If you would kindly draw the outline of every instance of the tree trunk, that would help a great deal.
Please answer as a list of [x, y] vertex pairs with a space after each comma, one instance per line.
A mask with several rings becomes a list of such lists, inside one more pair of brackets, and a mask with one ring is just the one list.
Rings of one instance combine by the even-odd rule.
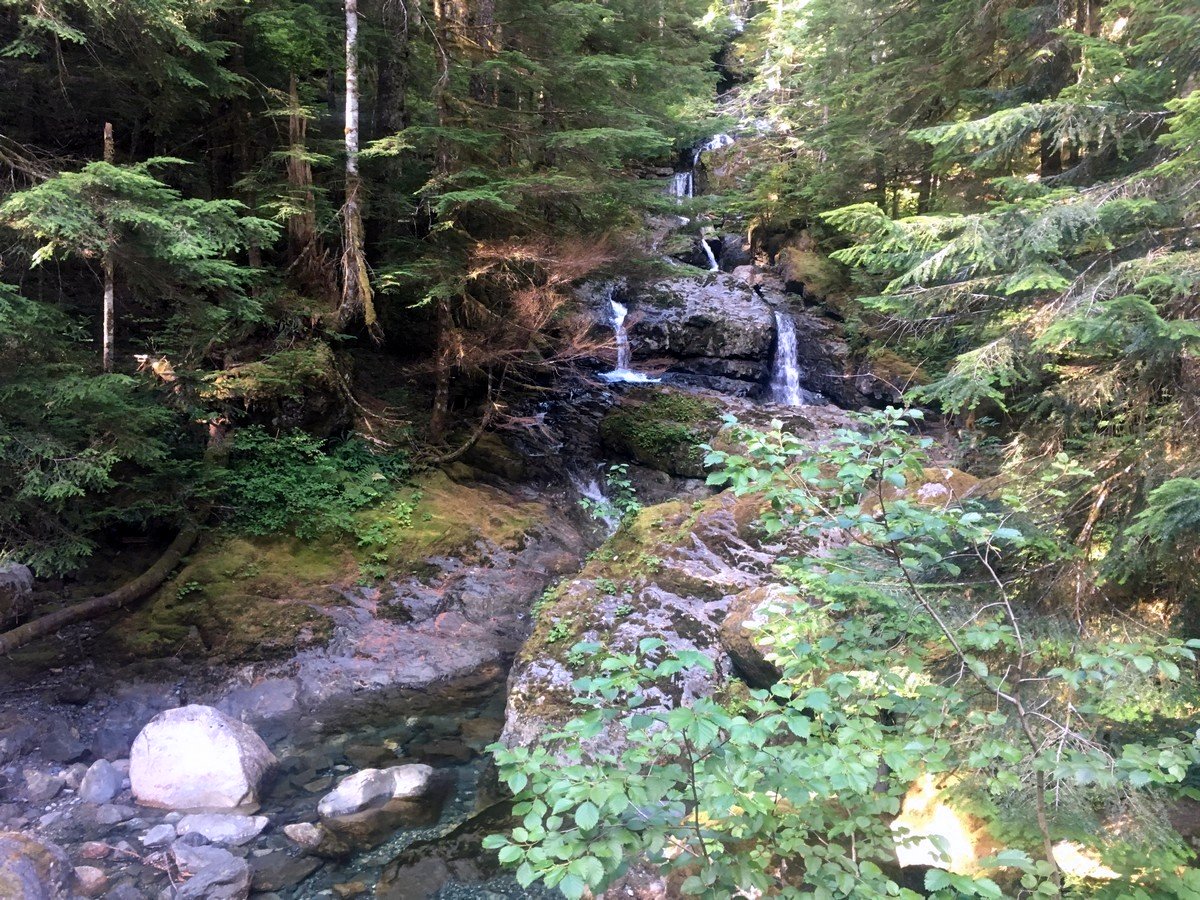
[[[114, 236], [110, 230], [103, 262], [104, 290], [103, 298], [102, 335], [102, 368], [105, 373], [111, 373], [113, 369], [113, 350], [115, 327], [115, 269], [113, 257], [113, 248]], [[110, 165], [114, 163], [115, 153], [112, 124], [106, 121], [103, 132], [103, 151], [104, 161]]]
[[0, 654], [6, 654], [39, 638], [48, 636], [69, 625], [96, 618], [142, 599], [159, 587], [193, 546], [202, 529], [202, 522], [198, 520], [186, 525], [157, 562], [141, 575], [112, 592], [77, 603], [41, 617], [9, 631], [0, 634]]
[[344, 244], [342, 262], [343, 273], [342, 296], [338, 312], [338, 326], [343, 327], [360, 320], [373, 335], [378, 335], [378, 325], [364, 252], [363, 220], [361, 206], [361, 181], [359, 171], [358, 7], [358, 0], [345, 0], [346, 28], [345, 120], [346, 184], [345, 202], [342, 211]]
[[452, 318], [449, 299], [439, 298], [437, 308], [437, 335], [438, 347], [435, 377], [435, 389], [429, 429], [432, 442], [440, 442], [445, 436], [449, 416], [450, 384], [452, 365], [451, 358], [453, 354], [451, 344]]

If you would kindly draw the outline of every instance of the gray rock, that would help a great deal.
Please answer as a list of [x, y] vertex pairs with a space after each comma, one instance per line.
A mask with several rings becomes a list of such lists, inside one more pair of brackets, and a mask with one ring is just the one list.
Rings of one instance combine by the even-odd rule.
[[94, 818], [96, 823], [102, 825], [114, 825], [132, 819], [137, 811], [132, 807], [110, 804], [105, 804], [96, 809]]
[[7, 900], [50, 900], [71, 895], [74, 873], [69, 857], [61, 847], [14, 832], [0, 833], [0, 894]]
[[141, 836], [140, 840], [143, 845], [148, 848], [157, 848], [167, 846], [176, 838], [177, 834], [176, 829], [173, 825], [164, 823], [153, 827]]
[[27, 566], [12, 562], [0, 564], [0, 630], [5, 630], [32, 610], [33, 573]]
[[142, 805], [179, 810], [257, 810], [262, 784], [279, 763], [262, 739], [248, 726], [211, 707], [194, 705], [165, 711], [150, 721], [134, 741], [130, 759], [130, 777], [134, 796]]
[[43, 757], [50, 761], [64, 764], [73, 762], [81, 757], [87, 749], [73, 728], [65, 722], [56, 720], [50, 723], [45, 734], [41, 738], [38, 748]]
[[350, 847], [344, 840], [319, 823], [296, 823], [285, 826], [283, 830], [286, 837], [300, 848], [314, 855], [334, 859], [342, 858], [350, 854]]
[[81, 784], [84, 776], [87, 772], [89, 767], [85, 764], [81, 763], [74, 763], [65, 770], [63, 774], [67, 788], [77, 791]]
[[433, 792], [436, 773], [432, 767], [421, 764], [410, 764], [381, 769], [366, 769], [343, 779], [335, 789], [322, 798], [318, 805], [318, 813], [323, 817], [328, 818], [353, 814], [374, 806], [381, 806], [392, 800], [412, 800]]
[[85, 802], [96, 804], [108, 803], [120, 792], [123, 780], [123, 775], [113, 764], [103, 758], [95, 762], [89, 767], [80, 784], [78, 791], [80, 798]]
[[742, 234], [727, 233], [721, 236], [720, 252], [718, 258], [720, 267], [723, 271], [732, 272], [741, 267], [751, 265], [753, 260], [749, 244]]
[[92, 866], [79, 866], [74, 869], [77, 891], [86, 898], [97, 898], [106, 892], [109, 886], [109, 878], [102, 869]]
[[209, 813], [188, 815], [182, 818], [177, 825], [177, 833], [182, 836], [194, 832], [200, 834], [212, 843], [230, 846], [238, 846], [248, 843], [259, 835], [267, 827], [269, 820], [264, 816], [249, 816], [230, 814]]
[[39, 769], [28, 768], [24, 772], [24, 785], [23, 798], [27, 803], [38, 804], [45, 803], [57, 796], [66, 783], [64, 778]]
[[308, 877], [321, 865], [321, 861], [310, 856], [292, 856], [282, 851], [274, 851], [251, 860], [251, 886], [254, 891], [274, 891], [294, 886]]
[[133, 884], [128, 881], [123, 881], [112, 888], [108, 892], [105, 896], [104, 900], [145, 900], [146, 895]]
[[180, 869], [191, 874], [175, 895], [179, 900], [244, 900], [249, 896], [251, 879], [249, 864], [226, 850], [217, 847], [205, 846], [196, 847], [177, 841], [171, 850]]

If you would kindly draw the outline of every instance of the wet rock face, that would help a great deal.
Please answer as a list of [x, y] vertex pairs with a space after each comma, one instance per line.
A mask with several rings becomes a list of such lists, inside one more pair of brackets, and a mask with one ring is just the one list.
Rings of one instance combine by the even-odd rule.
[[0, 896], [8, 900], [44, 900], [71, 896], [75, 878], [73, 868], [69, 858], [63, 849], [54, 844], [40, 842], [24, 834], [13, 832], [0, 832]]
[[0, 629], [6, 629], [30, 612], [32, 605], [33, 574], [29, 568], [21, 564], [7, 563], [0, 566]]
[[[572, 681], [588, 672], [586, 662], [572, 659], [568, 650], [578, 641], [594, 642], [613, 652], [633, 652], [645, 637], [662, 638], [671, 650], [695, 650], [711, 658], [714, 670], [690, 669], [675, 683], [647, 689], [643, 709], [669, 708], [711, 695], [732, 673], [730, 659], [720, 644], [720, 623], [727, 613], [731, 597], [757, 585], [768, 576], [779, 548], [764, 545], [753, 524], [760, 510], [759, 500], [745, 501], [723, 493], [694, 507], [676, 501], [645, 509], [599, 550], [577, 580], [567, 583], [540, 614], [537, 628], [519, 657], [510, 676], [507, 718], [501, 740], [511, 746], [532, 744], [576, 714]], [[620, 745], [620, 734], [612, 730], [596, 738], [596, 749], [612, 749]]]
[[[677, 359], [676, 369], [685, 372], [706, 360], [714, 367], [717, 360], [769, 363], [774, 331], [774, 320], [770, 307], [745, 282], [723, 273], [711, 273], [697, 277], [683, 277], [658, 281], [635, 291], [636, 306], [631, 309], [630, 333], [635, 356], [667, 355]], [[729, 377], [744, 377], [745, 368], [733, 366]]]
[[184, 810], [228, 810], [257, 808], [264, 779], [277, 767], [277, 760], [254, 730], [211, 707], [193, 705], [165, 711], [149, 722], [133, 743], [130, 765], [130, 776], [133, 793], [138, 802], [146, 806]]
[[780, 670], [766, 657], [766, 653], [757, 640], [757, 629], [766, 621], [769, 609], [773, 606], [785, 607], [792, 599], [784, 594], [777, 585], [767, 585], [747, 590], [736, 595], [731, 599], [728, 613], [721, 624], [719, 635], [721, 645], [731, 658], [735, 671], [749, 686], [757, 688], [768, 688], [781, 678]]
[[771, 308], [746, 281], [723, 272], [692, 272], [643, 284], [624, 282], [586, 285], [580, 292], [582, 301], [595, 311], [597, 323], [610, 322], [609, 298], [615, 297], [628, 306], [627, 328], [635, 365], [649, 361], [668, 364], [667, 375], [682, 382], [735, 394], [755, 392], [769, 374], [775, 327]]

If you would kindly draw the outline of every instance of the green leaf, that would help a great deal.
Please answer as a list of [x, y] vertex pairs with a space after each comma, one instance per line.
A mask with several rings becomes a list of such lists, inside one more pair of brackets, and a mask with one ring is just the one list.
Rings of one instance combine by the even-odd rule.
[[575, 821], [578, 826], [585, 831], [594, 828], [597, 824], [599, 820], [599, 810], [597, 806], [590, 801], [586, 801], [577, 808], [575, 815]]

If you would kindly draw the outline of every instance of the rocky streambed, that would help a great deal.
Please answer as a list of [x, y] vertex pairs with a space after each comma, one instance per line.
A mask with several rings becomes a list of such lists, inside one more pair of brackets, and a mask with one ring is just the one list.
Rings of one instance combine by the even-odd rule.
[[[507, 808], [484, 749], [495, 740], [525, 743], [571, 714], [569, 646], [582, 639], [620, 648], [649, 634], [710, 655], [715, 675], [687, 687], [696, 695], [710, 693], [721, 678], [768, 679], [767, 665], [742, 626], [770, 596], [772, 560], [787, 549], [764, 541], [755, 526], [757, 507], [705, 488], [699, 443], [715, 439], [725, 413], [762, 425], [777, 417], [815, 443], [847, 421], [838, 406], [789, 408], [761, 404], [773, 349], [773, 316], [760, 286], [731, 275], [693, 274], [654, 290], [629, 285], [635, 358], [668, 370], [673, 385], [606, 386], [585, 378], [564, 383], [520, 412], [538, 426], [504, 436], [489, 435], [461, 460], [420, 480], [362, 524], [380, 549], [366, 556], [352, 545], [214, 535], [148, 603], [115, 621], [79, 626], [0, 664], [0, 896], [137, 898], [530, 897], [479, 848], [482, 835], [504, 826]], [[580, 509], [581, 494], [599, 495], [608, 463], [621, 461], [645, 508], [614, 535]], [[807, 350], [830, 386], [843, 384], [848, 365], [836, 347]]]

